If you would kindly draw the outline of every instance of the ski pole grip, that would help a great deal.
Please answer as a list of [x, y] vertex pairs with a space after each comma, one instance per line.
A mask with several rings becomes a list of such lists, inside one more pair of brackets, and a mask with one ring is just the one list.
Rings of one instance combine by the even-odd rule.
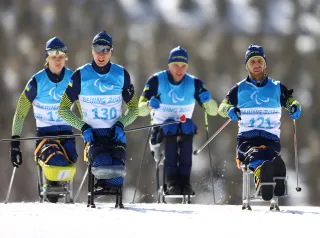
[[181, 121], [179, 122], [185, 123], [186, 121], [186, 117], [183, 113], [182, 117], [181, 115], [179, 119]]
[[238, 120], [241, 120], [241, 113], [240, 109], [236, 107], [235, 110], [234, 110], [238, 118]]
[[290, 112], [291, 114], [296, 112], [297, 110], [297, 105], [292, 105], [290, 109]]

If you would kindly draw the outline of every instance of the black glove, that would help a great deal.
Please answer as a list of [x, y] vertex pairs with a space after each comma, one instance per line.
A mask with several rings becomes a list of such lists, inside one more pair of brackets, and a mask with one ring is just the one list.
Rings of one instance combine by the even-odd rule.
[[[12, 141], [11, 144], [11, 148], [10, 153], [11, 161], [14, 167], [20, 168], [18, 166], [22, 164], [22, 154], [20, 148], [20, 141]], [[20, 136], [12, 136], [11, 139], [21, 138], [20, 137]]]

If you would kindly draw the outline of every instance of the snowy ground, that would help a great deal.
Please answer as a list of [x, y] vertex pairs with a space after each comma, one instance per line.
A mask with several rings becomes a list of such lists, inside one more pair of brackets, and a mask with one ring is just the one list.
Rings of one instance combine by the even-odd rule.
[[300, 237], [310, 234], [317, 236], [320, 219], [320, 207], [281, 207], [281, 212], [269, 211], [267, 206], [253, 206], [253, 211], [242, 211], [240, 206], [224, 205], [148, 204], [125, 204], [126, 209], [115, 209], [112, 203], [101, 204], [97, 203], [97, 209], [88, 209], [84, 203], [71, 204], [25, 203], [12, 203], [6, 204], [0, 203], [0, 238], [7, 238], [70, 238], [127, 237], [148, 237], [152, 238], [157, 237], [195, 237], [212, 238], [231, 237], [235, 238], [250, 237], [264, 238], [276, 237]]

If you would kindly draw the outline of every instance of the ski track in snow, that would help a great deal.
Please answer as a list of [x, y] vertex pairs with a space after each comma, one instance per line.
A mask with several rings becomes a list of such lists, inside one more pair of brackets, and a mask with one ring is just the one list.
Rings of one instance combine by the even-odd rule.
[[314, 235], [318, 233], [317, 227], [320, 223], [320, 207], [280, 206], [281, 212], [269, 211], [269, 206], [252, 206], [253, 211], [242, 211], [240, 205], [213, 205], [181, 204], [125, 204], [125, 209], [114, 208], [114, 203], [96, 203], [97, 208], [87, 208], [85, 203], [67, 204], [33, 203], [10, 203], [6, 204], [0, 203], [0, 238], [7, 238], [68, 238], [129, 237], [163, 237], [167, 238], [172, 237], [228, 237], [238, 238], [251, 236], [260, 238], [281, 237], [301, 237], [307, 233]]

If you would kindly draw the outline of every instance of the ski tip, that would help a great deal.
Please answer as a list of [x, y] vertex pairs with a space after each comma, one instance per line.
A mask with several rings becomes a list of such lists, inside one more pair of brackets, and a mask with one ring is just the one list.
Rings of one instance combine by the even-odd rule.
[[180, 117], [180, 121], [183, 123], [187, 122], [186, 121], [186, 116], [184, 114]]

